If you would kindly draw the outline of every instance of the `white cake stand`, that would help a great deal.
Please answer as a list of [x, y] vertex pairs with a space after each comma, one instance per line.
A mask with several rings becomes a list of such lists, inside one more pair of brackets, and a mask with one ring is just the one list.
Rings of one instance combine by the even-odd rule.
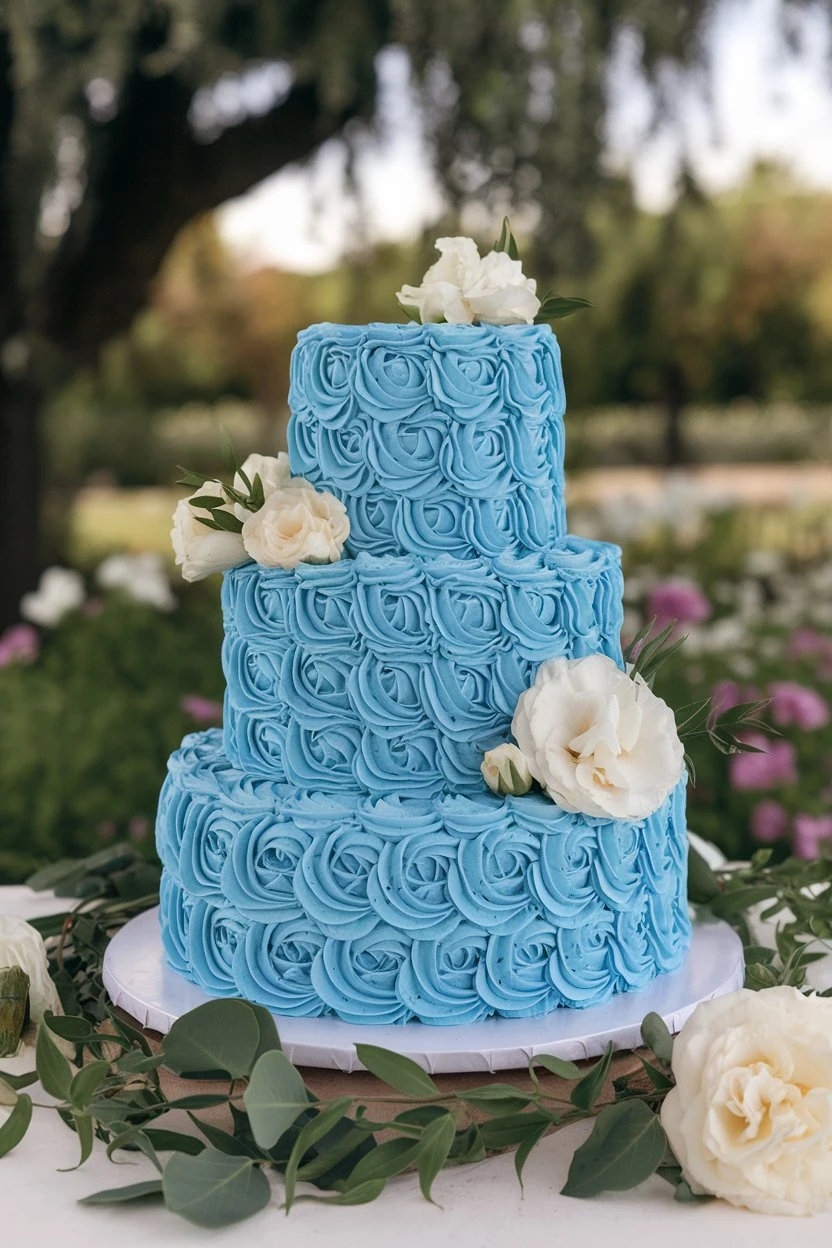
[[[726, 923], [716, 922], [694, 926], [692, 945], [680, 970], [659, 978], [642, 991], [619, 995], [603, 1005], [583, 1010], [560, 1009], [540, 1019], [523, 1020], [501, 1019], [450, 1027], [412, 1023], [388, 1026], [354, 1025], [334, 1018], [292, 1018], [275, 1016], [284, 1050], [294, 1064], [351, 1072], [363, 1069], [354, 1051], [356, 1043], [369, 1043], [405, 1054], [431, 1073], [491, 1072], [526, 1067], [533, 1056], [547, 1054], [574, 1061], [598, 1056], [611, 1040], [617, 1050], [639, 1046], [641, 1021], [648, 1012], [657, 1012], [676, 1034], [699, 1003], [741, 988], [745, 976], [741, 940]], [[103, 982], [112, 1002], [148, 1029], [166, 1033], [177, 1018], [209, 999], [200, 989], [166, 966], [163, 954], [157, 908], [137, 916], [113, 937], [104, 955]]]

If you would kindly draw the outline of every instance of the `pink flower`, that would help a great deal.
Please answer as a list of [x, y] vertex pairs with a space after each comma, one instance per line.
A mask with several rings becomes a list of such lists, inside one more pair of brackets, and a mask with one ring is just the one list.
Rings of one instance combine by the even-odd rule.
[[830, 721], [830, 713], [828, 705], [822, 696], [812, 689], [790, 681], [773, 682], [769, 688], [769, 694], [772, 699], [771, 714], [773, 721], [780, 726], [796, 725], [805, 731], [811, 731], [825, 726]]
[[788, 646], [788, 654], [793, 657], [803, 657], [817, 655], [827, 655], [832, 654], [832, 638], [827, 637], [815, 630], [804, 628], [795, 631], [790, 638]]
[[821, 856], [823, 843], [832, 840], [832, 815], [816, 816], [805, 814], [799, 814], [794, 817], [793, 825], [794, 829], [793, 850], [796, 857], [806, 859], [813, 859]]
[[739, 753], [730, 758], [730, 777], [733, 788], [737, 790], [759, 790], [797, 782], [796, 753], [793, 744], [787, 740], [773, 741], [759, 732], [748, 732], [742, 739], [748, 744], [756, 747], [759, 752]]
[[655, 633], [660, 631], [675, 619], [679, 627], [675, 632], [681, 631], [682, 626], [700, 623], [709, 618], [712, 612], [711, 603], [700, 588], [693, 583], [681, 580], [672, 580], [656, 586], [648, 595], [647, 606], [647, 616], [656, 618]]
[[186, 694], [180, 700], [180, 708], [194, 720], [196, 724], [218, 723], [222, 721], [223, 709], [222, 704], [199, 695], [193, 694]]
[[750, 820], [752, 837], [757, 841], [765, 844], [777, 841], [786, 834], [788, 823], [788, 816], [784, 807], [775, 800], [769, 799], [757, 804], [752, 811]]
[[27, 624], [20, 624], [9, 627], [0, 637], [0, 669], [14, 662], [31, 663], [37, 658], [40, 648], [40, 638], [36, 629]]

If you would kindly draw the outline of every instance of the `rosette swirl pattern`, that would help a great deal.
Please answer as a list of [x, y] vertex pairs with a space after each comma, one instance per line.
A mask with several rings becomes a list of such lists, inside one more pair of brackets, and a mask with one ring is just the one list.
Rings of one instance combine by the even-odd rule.
[[[373, 325], [356, 327], [322, 324], [301, 332], [291, 362], [289, 445], [294, 472], [333, 491], [346, 503], [351, 527], [348, 552], [434, 554], [440, 550], [459, 556], [542, 550], [566, 531], [563, 504], [563, 417], [565, 402], [557, 342], [548, 326]], [[511, 502], [508, 512], [496, 504]]]

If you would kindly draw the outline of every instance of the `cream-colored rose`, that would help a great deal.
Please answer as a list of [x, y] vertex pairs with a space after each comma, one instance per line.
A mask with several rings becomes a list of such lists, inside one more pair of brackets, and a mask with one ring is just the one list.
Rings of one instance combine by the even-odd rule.
[[417, 312], [422, 322], [472, 323], [476, 321], [500, 325], [532, 323], [541, 306], [536, 294], [536, 282], [523, 276], [521, 261], [511, 259], [507, 253], [494, 251], [481, 258], [475, 244], [470, 238], [456, 237], [436, 240], [441, 258], [427, 270], [419, 287], [405, 286], [396, 294], [402, 306]]
[[[180, 500], [173, 514], [173, 524], [171, 534], [176, 564], [182, 568], [182, 578], [189, 582], [201, 580], [215, 572], [225, 571], [246, 561], [247, 556], [240, 533], [234, 533], [212, 529], [203, 524], [199, 517], [209, 518], [209, 512], [195, 510], [191, 505], [192, 501], [200, 497], [222, 497], [222, 487], [220, 481], [208, 481], [190, 498]], [[226, 508], [233, 514], [238, 514], [236, 509]]]
[[640, 677], [631, 678], [606, 656], [592, 655], [577, 660], [553, 659], [540, 666], [533, 686], [519, 697], [511, 729], [534, 777], [557, 804], [566, 811], [627, 820], [639, 820], [655, 812], [682, 777], [684, 753], [672, 711]]
[[765, 1213], [800, 1215], [821, 1210], [832, 1196], [832, 1001], [784, 986], [756, 991], [742, 990], [699, 1005], [674, 1043], [672, 1065], [677, 1086], [668, 1094], [661, 1111], [662, 1124], [685, 1177], [695, 1192], [712, 1194], [738, 1206]]
[[524, 276], [521, 262], [510, 258], [506, 252], [492, 251], [482, 258], [475, 281], [465, 289], [464, 297], [476, 321], [498, 325], [531, 324], [542, 305], [536, 295], [536, 282]]
[[86, 594], [83, 577], [77, 572], [71, 569], [55, 566], [45, 570], [41, 576], [37, 590], [24, 595], [20, 604], [20, 613], [23, 618], [42, 627], [56, 627], [68, 612], [79, 609], [85, 601]]
[[346, 509], [341, 501], [327, 491], [317, 491], [307, 482], [294, 478], [292, 484], [269, 495], [259, 511], [248, 516], [243, 525], [242, 539], [247, 553], [262, 566], [290, 569], [302, 562], [329, 563], [339, 559], [350, 530]]
[[21, 968], [29, 978], [29, 1009], [32, 1022], [39, 1024], [47, 1010], [58, 1015], [63, 1013], [57, 990], [49, 974], [47, 954], [43, 939], [35, 928], [20, 918], [9, 916], [0, 916], [0, 967], [16, 966]]
[[495, 794], [521, 796], [530, 790], [533, 779], [526, 759], [515, 744], [505, 743], [485, 752], [481, 766], [481, 771], [487, 785]]
[[[241, 467], [249, 482], [253, 482], [255, 476], [259, 475], [262, 483], [265, 497], [289, 484], [291, 475], [288, 454], [280, 451], [276, 457], [253, 453], [246, 458]], [[241, 491], [247, 490], [245, 484], [239, 473], [235, 474], [234, 487]]]

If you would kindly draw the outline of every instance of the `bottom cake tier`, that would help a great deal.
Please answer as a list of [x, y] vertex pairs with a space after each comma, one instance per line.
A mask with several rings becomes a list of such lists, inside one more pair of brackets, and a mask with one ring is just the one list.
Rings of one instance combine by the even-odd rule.
[[684, 779], [656, 813], [639, 822], [607, 820], [564, 812], [540, 794], [509, 798], [445, 795], [424, 800], [310, 793], [235, 771], [223, 753], [219, 730], [190, 735], [172, 756], [157, 816], [157, 846], [165, 868], [161, 893], [162, 936], [168, 963], [211, 995], [242, 996], [285, 1016], [332, 1014], [356, 1024], [424, 1023], [450, 1026], [494, 1017], [538, 1017], [559, 1007], [585, 1008], [645, 985], [656, 976], [679, 968], [691, 937], [686, 892], [687, 858]]

